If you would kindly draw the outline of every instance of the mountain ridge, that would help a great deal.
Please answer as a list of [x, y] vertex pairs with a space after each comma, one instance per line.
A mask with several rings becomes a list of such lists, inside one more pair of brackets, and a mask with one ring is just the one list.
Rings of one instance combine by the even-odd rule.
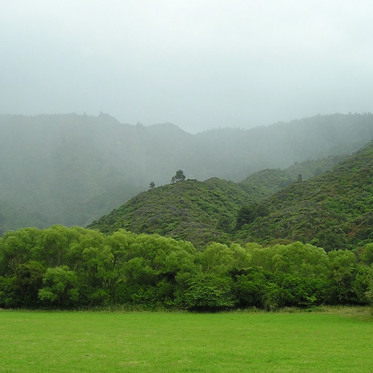
[[[73, 225], [85, 225], [122, 204], [138, 193], [145, 190], [152, 181], [158, 186], [169, 183], [176, 170], [182, 169], [188, 178], [202, 180], [215, 177], [238, 181], [257, 171], [268, 168], [287, 167], [297, 161], [353, 151], [362, 143], [373, 137], [373, 118], [372, 114], [358, 115], [334, 115], [326, 117], [317, 117], [276, 125], [245, 130], [233, 129], [223, 131], [223, 136], [219, 130], [192, 135], [171, 124], [149, 126], [123, 124], [106, 113], [95, 117], [73, 114], [60, 115], [20, 116], [0, 115], [0, 158], [0, 198], [16, 208], [22, 206], [29, 212], [21, 219], [7, 219], [6, 228], [0, 225], [0, 230], [15, 229], [21, 227], [17, 221], [24, 221], [21, 225], [42, 227], [54, 224]], [[31, 217], [42, 216], [42, 220]], [[107, 197], [107, 203], [101, 202]]]

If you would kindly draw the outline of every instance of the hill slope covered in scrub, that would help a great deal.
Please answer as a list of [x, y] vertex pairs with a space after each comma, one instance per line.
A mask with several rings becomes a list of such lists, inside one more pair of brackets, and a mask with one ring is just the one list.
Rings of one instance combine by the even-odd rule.
[[347, 157], [347, 155], [337, 155], [315, 160], [310, 160], [299, 163], [297, 162], [293, 165], [283, 170], [281, 169], [266, 169], [252, 174], [237, 184], [242, 188], [250, 195], [251, 199], [257, 202], [274, 194], [299, 179], [304, 180], [308, 179], [325, 171], [330, 169]]
[[90, 224], [88, 228], [94, 228], [106, 233], [112, 233], [121, 227], [136, 233], [155, 233], [193, 242], [197, 246], [206, 244], [212, 241], [226, 242], [234, 238], [239, 210], [246, 206], [251, 206], [263, 200], [291, 183], [296, 182], [300, 171], [307, 176], [317, 171], [328, 169], [345, 157], [339, 156], [313, 161], [308, 161], [296, 164], [284, 170], [275, 169], [260, 171], [251, 175], [242, 182], [237, 184], [221, 179], [214, 178], [201, 182], [194, 180], [187, 180], [164, 186], [140, 194], [115, 210]]
[[321, 246], [327, 250], [347, 248], [373, 241], [373, 143], [371, 143], [342, 162], [333, 169], [308, 180], [291, 184], [268, 199], [263, 201], [269, 212], [268, 216], [262, 216], [244, 226], [236, 236], [248, 241], [252, 240], [269, 241], [276, 239], [301, 240]]
[[178, 182], [141, 193], [111, 213], [90, 224], [88, 228], [96, 228], [105, 233], [113, 232], [121, 228], [137, 233], [156, 233], [178, 239], [187, 240], [197, 245], [212, 241], [225, 241], [228, 237], [228, 233], [231, 229], [231, 224], [241, 206], [252, 202], [244, 191], [233, 182], [214, 178], [201, 182], [194, 180], [187, 180]]

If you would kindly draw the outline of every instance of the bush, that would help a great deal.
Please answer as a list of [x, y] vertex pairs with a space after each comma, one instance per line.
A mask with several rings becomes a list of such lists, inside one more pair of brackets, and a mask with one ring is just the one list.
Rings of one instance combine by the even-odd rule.
[[236, 300], [236, 304], [239, 308], [254, 307], [263, 308], [263, 302], [264, 290], [266, 286], [267, 279], [262, 270], [258, 268], [252, 268], [243, 272], [247, 273], [236, 274], [234, 277], [233, 293], [234, 293]]
[[203, 312], [213, 312], [228, 309], [234, 306], [235, 302], [231, 292], [232, 288], [232, 281], [230, 277], [226, 277], [209, 274], [198, 274], [189, 280], [189, 287], [184, 294], [184, 306], [189, 310]]
[[44, 287], [39, 290], [39, 298], [45, 305], [61, 307], [70, 307], [78, 303], [79, 297], [79, 291], [77, 285], [77, 277], [74, 271], [69, 270], [68, 266], [61, 266], [53, 268], [48, 268], [44, 276], [43, 281]]
[[14, 290], [14, 285], [15, 277], [6, 277], [0, 276], [0, 308], [7, 308], [14, 307], [17, 305], [16, 298]]

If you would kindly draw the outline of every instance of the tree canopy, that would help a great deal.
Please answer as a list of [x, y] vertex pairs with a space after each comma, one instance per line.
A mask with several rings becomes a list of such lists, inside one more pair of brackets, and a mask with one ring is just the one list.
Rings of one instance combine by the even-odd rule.
[[43, 230], [28, 228], [6, 233], [0, 240], [0, 307], [55, 308], [107, 307], [119, 305], [127, 307], [156, 308], [174, 308], [199, 311], [215, 311], [235, 308], [256, 307], [271, 310], [286, 306], [309, 307], [320, 304], [367, 304], [371, 302], [373, 269], [370, 256], [372, 243], [355, 252], [340, 250], [325, 252], [322, 248], [297, 242], [285, 245], [279, 244], [263, 247], [253, 242], [245, 245], [213, 243], [198, 251], [191, 243], [157, 235], [137, 234], [122, 230], [106, 235], [92, 230], [75, 227], [54, 226]]

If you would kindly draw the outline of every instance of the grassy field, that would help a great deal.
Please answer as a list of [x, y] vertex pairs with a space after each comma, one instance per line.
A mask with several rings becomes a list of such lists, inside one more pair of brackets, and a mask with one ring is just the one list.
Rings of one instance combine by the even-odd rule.
[[323, 312], [297, 312], [291, 313], [239, 312], [212, 314], [173, 313], [159, 312], [150, 313], [142, 312], [125, 313], [115, 312], [48, 312], [0, 311], [0, 372], [230, 372], [373, 372], [373, 321], [367, 310], [336, 309]]

